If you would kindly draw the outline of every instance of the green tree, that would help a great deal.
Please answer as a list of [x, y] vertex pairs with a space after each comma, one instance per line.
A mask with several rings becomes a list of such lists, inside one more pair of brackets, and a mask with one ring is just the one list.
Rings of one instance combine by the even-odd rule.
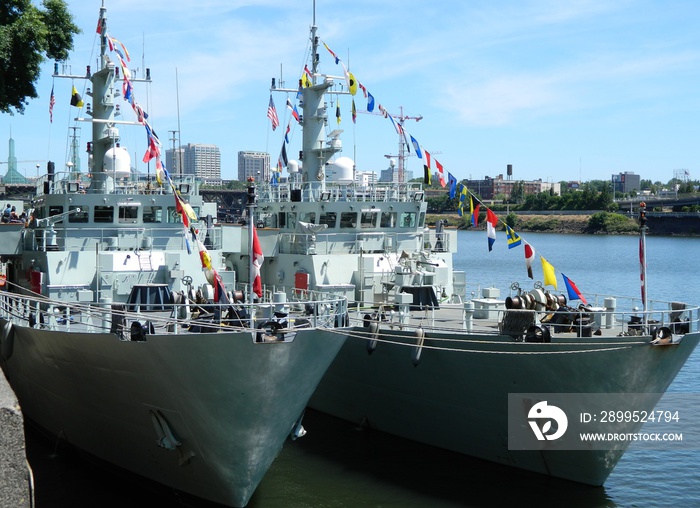
[[4, 0], [0, 5], [0, 82], [0, 112], [12, 114], [16, 112], [23, 113], [29, 99], [38, 97], [35, 86], [40, 74], [40, 68], [45, 59], [64, 61], [68, 58], [68, 53], [73, 47], [74, 35], [80, 33], [80, 29], [76, 26], [64, 0], [43, 0], [41, 9], [32, 4], [31, 0]]
[[230, 180], [225, 186], [226, 189], [233, 190], [246, 190], [247, 188], [247, 183], [236, 180]]

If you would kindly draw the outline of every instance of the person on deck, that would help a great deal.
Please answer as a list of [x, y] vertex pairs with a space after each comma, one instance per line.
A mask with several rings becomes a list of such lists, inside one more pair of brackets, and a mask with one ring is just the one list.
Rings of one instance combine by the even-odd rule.
[[1, 222], [6, 223], [10, 221], [11, 212], [12, 208], [10, 204], [8, 203], [2, 215]]

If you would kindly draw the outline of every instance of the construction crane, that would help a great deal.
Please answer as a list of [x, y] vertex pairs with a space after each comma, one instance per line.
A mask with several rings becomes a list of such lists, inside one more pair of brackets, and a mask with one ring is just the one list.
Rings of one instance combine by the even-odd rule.
[[[417, 122], [423, 119], [423, 115], [413, 116], [404, 115], [404, 111], [403, 106], [400, 106], [400, 115], [390, 115], [396, 120], [397, 120], [400, 126], [399, 132], [398, 155], [385, 155], [386, 158], [398, 157], [398, 179], [399, 183], [405, 183], [405, 167], [406, 149], [405, 145], [408, 143], [403, 133], [403, 125], [406, 120], [414, 120]], [[359, 111], [362, 113], [385, 116], [380, 112], [373, 112]]]

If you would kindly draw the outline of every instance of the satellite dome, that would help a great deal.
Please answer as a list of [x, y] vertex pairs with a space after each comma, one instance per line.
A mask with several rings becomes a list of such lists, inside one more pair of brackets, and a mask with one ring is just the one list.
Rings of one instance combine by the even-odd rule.
[[348, 184], [353, 182], [353, 175], [354, 161], [348, 157], [341, 157], [329, 163], [333, 169], [334, 175], [333, 180], [341, 184]]
[[115, 178], [119, 178], [128, 177], [131, 173], [131, 159], [127, 150], [122, 147], [113, 147], [106, 151], [103, 161], [104, 163], [105, 171], [109, 173], [114, 173]]
[[288, 173], [293, 174], [293, 173], [297, 173], [299, 170], [299, 162], [296, 160], [289, 160], [287, 166]]

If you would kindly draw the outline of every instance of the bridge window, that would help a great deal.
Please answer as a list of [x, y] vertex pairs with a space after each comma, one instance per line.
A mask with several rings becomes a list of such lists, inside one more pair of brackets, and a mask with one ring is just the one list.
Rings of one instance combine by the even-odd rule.
[[405, 228], [414, 228], [416, 225], [416, 212], [402, 212], [400, 222], [400, 227]]
[[[61, 206], [50, 206], [49, 209], [49, 217], [57, 215], [63, 213], [63, 207]], [[56, 224], [60, 224], [64, 221], [60, 221], [56, 222]]]
[[420, 214], [419, 223], [419, 227], [424, 227], [425, 223], [425, 212], [421, 212]]
[[153, 206], [149, 206], [145, 205], [143, 208], [143, 223], [161, 223], [163, 219], [162, 214], [163, 211], [161, 207]]
[[368, 228], [376, 228], [378, 216], [378, 210], [374, 210], [370, 211], [361, 211], [361, 228], [365, 229]]
[[132, 205], [126, 206], [119, 206], [119, 223], [136, 223], [138, 218], [138, 206]]
[[297, 217], [297, 213], [295, 212], [288, 212], [286, 221], [287, 219], [286, 225], [287, 229], [295, 229], [296, 227]]
[[397, 212], [382, 212], [380, 226], [383, 228], [392, 228], [396, 227], [397, 216]]
[[308, 223], [315, 224], [315, 220], [316, 214], [315, 212], [302, 212], [301, 214], [300, 212], [299, 221]]
[[[68, 217], [68, 221], [71, 223], [88, 223], [88, 211], [85, 206], [69, 205], [69, 212], [73, 212]], [[74, 211], [78, 209], [81, 211]]]
[[320, 215], [319, 224], [326, 224], [330, 228], [336, 228], [337, 214], [336, 212], [325, 212]]
[[95, 206], [94, 213], [94, 222], [99, 223], [113, 223], [114, 207], [112, 206]]
[[340, 220], [340, 228], [355, 228], [357, 225], [357, 212], [342, 212]]
[[174, 206], [172, 206], [167, 208], [167, 222], [170, 223], [177, 223], [181, 222], [181, 218], [179, 214]]

